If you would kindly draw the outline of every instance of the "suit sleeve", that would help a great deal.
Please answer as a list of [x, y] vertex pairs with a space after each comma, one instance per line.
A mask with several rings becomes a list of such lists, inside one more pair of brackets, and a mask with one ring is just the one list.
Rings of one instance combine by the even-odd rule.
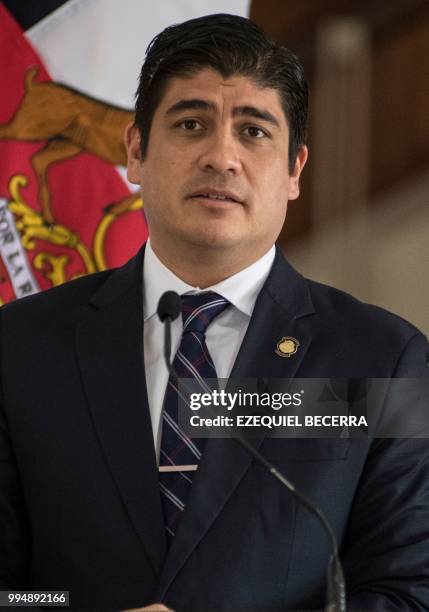
[[[349, 610], [369, 611], [429, 611], [429, 438], [399, 439], [385, 439], [373, 440], [354, 501], [342, 553], [347, 585]], [[397, 364], [393, 377], [429, 378], [428, 358], [429, 348], [426, 338], [418, 332], [407, 344]], [[425, 401], [428, 409], [427, 418], [429, 423], [429, 396]]]
[[[7, 420], [4, 410], [2, 389], [0, 392], [0, 590], [5, 590], [23, 588], [27, 586], [28, 571], [30, 552], [30, 537], [23, 495], [21, 487], [18, 467], [11, 442]], [[4, 369], [0, 360], [0, 372]]]

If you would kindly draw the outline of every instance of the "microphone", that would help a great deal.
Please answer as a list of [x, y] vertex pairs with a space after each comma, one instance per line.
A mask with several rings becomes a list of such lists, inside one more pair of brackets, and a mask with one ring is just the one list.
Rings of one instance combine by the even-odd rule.
[[171, 323], [177, 318], [181, 311], [182, 306], [182, 302], [180, 296], [176, 292], [172, 291], [166, 291], [161, 297], [158, 304], [157, 313], [162, 323], [169, 319]]
[[[327, 519], [321, 510], [316, 506], [302, 493], [279, 471], [262, 456], [247, 440], [240, 438], [232, 438], [257, 460], [256, 461], [284, 486], [288, 489], [295, 499], [320, 521], [329, 536], [332, 551], [327, 570], [327, 587], [324, 612], [346, 612], [345, 579], [338, 552], [336, 537]], [[171, 364], [171, 322], [175, 320], [181, 311], [181, 298], [175, 291], [167, 291], [160, 298], [157, 311], [159, 318], [164, 324], [164, 356], [167, 367], [171, 375], [178, 379], [180, 378]], [[212, 390], [202, 381], [201, 386], [211, 394]]]
[[176, 378], [178, 378], [176, 373], [173, 369], [170, 361], [171, 355], [171, 323], [178, 317], [181, 312], [182, 306], [182, 302], [180, 297], [175, 291], [166, 291], [161, 297], [158, 303], [157, 313], [160, 320], [164, 325], [164, 358], [170, 374]]

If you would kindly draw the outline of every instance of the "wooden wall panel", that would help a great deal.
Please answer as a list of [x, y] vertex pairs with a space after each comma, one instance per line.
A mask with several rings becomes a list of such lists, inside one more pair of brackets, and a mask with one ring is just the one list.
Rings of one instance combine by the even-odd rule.
[[425, 0], [358, 0], [302, 0], [298, 3], [285, 0], [252, 0], [250, 15], [274, 40], [291, 48], [301, 57], [307, 74], [310, 86], [310, 160], [302, 178], [302, 193], [298, 201], [290, 203], [287, 220], [280, 237], [281, 245], [300, 238], [304, 234], [311, 231], [313, 210], [311, 176], [311, 130], [315, 120], [312, 95], [314, 91], [315, 49], [316, 32], [321, 20], [337, 15], [356, 15], [366, 20], [371, 27], [372, 37], [372, 67], [370, 153], [368, 157], [370, 184], [370, 197], [382, 202], [381, 194], [420, 174], [429, 167], [429, 2]]

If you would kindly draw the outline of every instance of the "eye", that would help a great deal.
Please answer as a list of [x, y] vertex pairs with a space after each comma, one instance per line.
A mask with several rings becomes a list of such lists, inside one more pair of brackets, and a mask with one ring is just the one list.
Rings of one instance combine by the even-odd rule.
[[268, 137], [268, 134], [262, 129], [258, 127], [254, 126], [248, 126], [243, 130], [246, 135], [252, 138], [258, 139], [266, 137]]
[[200, 122], [194, 119], [185, 119], [176, 125], [186, 131], [199, 131], [203, 129], [203, 128]]

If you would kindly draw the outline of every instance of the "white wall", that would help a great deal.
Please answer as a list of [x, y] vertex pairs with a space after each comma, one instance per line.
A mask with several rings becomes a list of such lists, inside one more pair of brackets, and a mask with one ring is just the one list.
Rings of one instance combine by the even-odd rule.
[[410, 184], [383, 197], [383, 202], [377, 202], [366, 212], [351, 213], [343, 222], [331, 223], [316, 230], [302, 242], [286, 249], [286, 254], [293, 265], [306, 276], [340, 288], [367, 302], [374, 303], [398, 314], [414, 324], [429, 336], [429, 173]]

